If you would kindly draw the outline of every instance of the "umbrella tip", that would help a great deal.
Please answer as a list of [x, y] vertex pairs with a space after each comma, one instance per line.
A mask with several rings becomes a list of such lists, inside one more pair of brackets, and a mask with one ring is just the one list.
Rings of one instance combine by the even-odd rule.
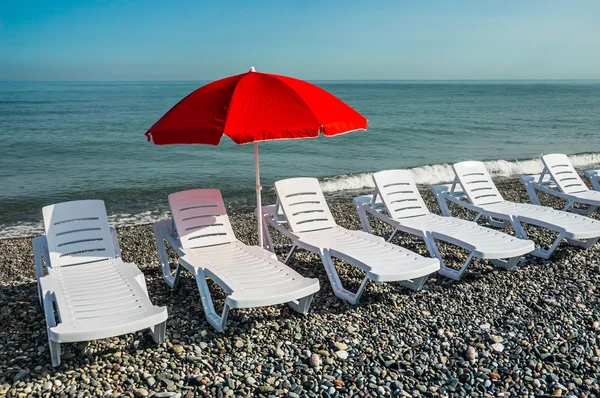
[[254, 66], [251, 66], [249, 70], [249, 72], [256, 72], [256, 70]]

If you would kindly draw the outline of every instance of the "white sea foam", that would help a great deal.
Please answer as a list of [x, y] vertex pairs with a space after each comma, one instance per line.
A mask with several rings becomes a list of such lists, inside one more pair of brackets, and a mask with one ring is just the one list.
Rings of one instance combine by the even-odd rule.
[[[542, 172], [542, 163], [538, 158], [528, 160], [517, 160], [513, 161], [497, 160], [485, 162], [486, 166], [493, 176], [504, 177], [509, 177], [530, 174], [536, 174]], [[324, 191], [331, 194], [347, 190], [355, 190], [374, 187], [372, 179], [372, 173], [362, 173], [354, 175], [342, 175], [324, 179], [321, 184]], [[451, 182], [455, 177], [450, 164], [420, 166], [410, 169], [413, 173], [417, 184], [428, 185]], [[118, 213], [109, 215], [109, 221], [111, 225], [119, 227], [150, 223], [168, 217], [168, 210], [153, 210], [136, 213]], [[31, 221], [0, 225], [0, 238], [7, 238], [38, 235], [43, 233], [43, 222], [39, 221]], [[570, 155], [570, 160], [576, 168], [585, 169], [600, 167], [600, 153]]]
[[[504, 160], [496, 160], [485, 162], [487, 168], [492, 176], [507, 177], [517, 176], [531, 174], [539, 174], [542, 170], [543, 166], [540, 159], [535, 159], [510, 161]], [[374, 184], [372, 178], [372, 173], [362, 173], [353, 175], [344, 175], [328, 178], [320, 183], [324, 192], [332, 193], [347, 190], [356, 190], [366, 188], [373, 188]], [[454, 178], [454, 173], [451, 164], [439, 164], [435, 165], [428, 165], [411, 168], [414, 177], [417, 184], [430, 185], [451, 182]], [[593, 165], [600, 165], [600, 153], [585, 154], [573, 155], [569, 157], [573, 165], [577, 168], [587, 168]]]
[[[154, 210], [156, 211], [146, 211], [138, 213], [129, 213], [125, 212], [112, 214], [108, 216], [110, 225], [116, 227], [140, 225], [149, 223], [167, 218], [169, 214], [166, 210], [162, 211]], [[34, 236], [42, 234], [44, 230], [43, 221], [39, 220], [40, 221], [30, 221], [4, 225], [0, 225], [0, 239], [5, 238], [10, 238], [28, 236]]]

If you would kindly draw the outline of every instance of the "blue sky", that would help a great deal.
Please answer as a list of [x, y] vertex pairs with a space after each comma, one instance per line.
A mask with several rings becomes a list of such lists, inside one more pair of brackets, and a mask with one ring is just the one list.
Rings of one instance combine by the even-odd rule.
[[406, 1], [398, 0], [340, 1], [262, 0], [234, 1], [146, 1], [1, 0], [0, 5], [0, 80], [210, 80], [246, 71], [253, 64], [258, 70], [311, 79], [600, 79], [600, 0]]

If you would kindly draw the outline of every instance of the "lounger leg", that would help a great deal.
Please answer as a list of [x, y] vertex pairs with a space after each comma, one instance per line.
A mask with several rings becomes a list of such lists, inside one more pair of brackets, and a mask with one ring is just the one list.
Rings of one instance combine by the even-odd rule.
[[178, 283], [180, 274], [180, 266], [178, 262], [177, 264], [174, 276], [170, 268], [165, 239], [165, 234], [171, 234], [170, 228], [166, 227], [159, 222], [152, 225], [158, 250], [164, 281], [171, 289], [175, 289]]
[[49, 348], [52, 366], [55, 367], [59, 366], [61, 363], [61, 350], [60, 343], [52, 341], [53, 340], [48, 339], [49, 344]]
[[371, 227], [368, 218], [367, 214], [362, 204], [357, 204], [356, 207], [362, 227], [363, 231], [368, 232], [366, 233], [371, 233]]
[[45, 275], [45, 271], [44, 260], [48, 265], [49, 259], [46, 237], [44, 236], [33, 238], [32, 243], [33, 251], [36, 269], [36, 274], [38, 286], [38, 296], [40, 305], [43, 309], [43, 297], [41, 288], [39, 280]]
[[571, 208], [571, 210], [570, 211], [574, 213], [579, 214], [586, 216], [592, 214], [598, 210], [598, 206], [588, 206], [587, 208], [583, 209]]
[[[538, 247], [534, 248], [536, 249], [530, 253], [531, 255], [545, 259], [548, 259], [556, 249], [564, 237], [564, 232], [561, 232], [549, 249], [545, 250]], [[510, 221], [513, 228], [518, 237], [522, 239], [529, 239], [527, 234], [520, 222], [519, 217], [513, 217]]]
[[[394, 228], [394, 230], [390, 236], [387, 241], [390, 242], [391, 242], [393, 238], [394, 238], [398, 231], [397, 227], [395, 230]], [[370, 234], [370, 231], [366, 231], [369, 232]]]
[[49, 348], [51, 358], [52, 366], [55, 367], [59, 366], [61, 362], [61, 350], [60, 343], [51, 340], [49, 336], [50, 329], [56, 326], [56, 320], [54, 312], [54, 298], [53, 294], [49, 293], [45, 293], [43, 297], [43, 305], [48, 334], [48, 338]]
[[459, 280], [462, 278], [471, 262], [473, 258], [473, 254], [469, 254], [468, 258], [463, 264], [461, 268], [457, 270], [447, 266], [445, 264], [441, 259], [440, 262], [440, 269], [438, 273], [444, 276], [454, 280]]
[[165, 340], [166, 334], [166, 321], [159, 324], [153, 326], [149, 328], [152, 339], [153, 338], [154, 342], [158, 344], [162, 344]]
[[[564, 211], [568, 211], [574, 204], [575, 203], [571, 200], [569, 200], [567, 204], [560, 210]], [[578, 212], [577, 209], [572, 209], [573, 212]], [[539, 204], [538, 202], [537, 204]]]
[[287, 305], [295, 311], [303, 314], [307, 313], [311, 304], [313, 300], [314, 295], [310, 295], [301, 299], [287, 303]]
[[447, 266], [446, 265], [440, 252], [438, 248], [434, 238], [432, 234], [428, 233], [423, 238], [427, 246], [431, 256], [438, 259], [440, 263], [440, 269], [438, 272], [439, 274], [454, 280], [460, 280], [467, 269], [473, 257], [471, 253], [468, 258], [461, 268], [457, 270]]
[[265, 218], [266, 217], [263, 213], [261, 220], [262, 224], [263, 238], [263, 240], [267, 247], [271, 252], [275, 253], [275, 250], [270, 232], [268, 228], [268, 224]]
[[542, 248], [537, 248], [532, 252], [529, 254], [546, 259], [550, 258], [553, 253], [556, 249], [564, 237], [564, 233], [561, 232], [549, 249], [545, 250], [541, 249]]
[[297, 245], [293, 245], [289, 252], [288, 253], [284, 261], [285, 264], [289, 264], [288, 263], [292, 257], [295, 252], [297, 248]]
[[210, 291], [209, 290], [205, 274], [201, 271], [196, 274], [196, 281], [201, 297], [203, 307], [207, 321], [219, 332], [223, 332], [226, 324], [229, 310], [229, 306], [225, 303], [221, 316], [217, 315], [215, 311]]
[[[487, 216], [485, 216], [487, 219], [488, 224], [496, 228], [498, 228], [502, 229], [506, 228], [509, 224], [507, 221], [503, 220], [497, 220], [491, 217]], [[476, 223], [483, 217], [484, 217], [482, 213], [478, 213], [472, 221]]]
[[522, 226], [519, 219], [517, 218], [511, 218], [511, 224], [515, 232], [519, 238], [524, 239], [529, 239], [527, 234], [523, 227]]
[[400, 281], [399, 283], [403, 286], [409, 289], [417, 291], [422, 289], [429, 276], [430, 275], [426, 275], [426, 276], [421, 277], [413, 279], [414, 280]]
[[584, 240], [580, 240], [565, 238], [568, 243], [573, 246], [585, 249], [588, 249], [594, 245], [600, 238], [590, 239]]
[[335, 296], [344, 300], [353, 305], [357, 304], [364, 290], [369, 279], [365, 277], [356, 293], [354, 293], [344, 288], [329, 252], [325, 249], [320, 252], [321, 259], [324, 265]]
[[515, 257], [511, 258], [506, 259], [508, 260], [495, 259], [491, 259], [490, 262], [496, 266], [505, 269], [509, 270], [514, 269], [523, 258], [524, 257]]
[[496, 228], [503, 229], [507, 228], [510, 224], [510, 223], [504, 220], [498, 220], [491, 217], [487, 217], [488, 219], [488, 223], [492, 226]]
[[526, 189], [530, 198], [531, 202], [536, 205], [540, 205], [540, 202], [536, 191], [534, 185], [534, 183], [527, 183], [526, 185]]
[[452, 216], [447, 202], [444, 196], [444, 194], [439, 194], [434, 191], [434, 193], [437, 199], [440, 208], [443, 215], [447, 217], [448, 217]]

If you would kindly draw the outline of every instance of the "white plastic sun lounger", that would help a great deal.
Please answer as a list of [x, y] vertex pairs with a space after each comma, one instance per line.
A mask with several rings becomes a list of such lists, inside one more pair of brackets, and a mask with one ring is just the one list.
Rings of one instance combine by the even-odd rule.
[[447, 202], [451, 202], [478, 213], [474, 221], [486, 216], [491, 225], [498, 227], [512, 226], [518, 236], [523, 239], [527, 239], [527, 235], [521, 223], [529, 224], [549, 229], [558, 233], [558, 237], [547, 250], [537, 248], [530, 254], [547, 259], [551, 256], [563, 238], [572, 245], [584, 248], [588, 248], [595, 244], [600, 237], [600, 221], [583, 216], [538, 205], [511, 202], [504, 200], [491, 179], [483, 163], [475, 161], [460, 162], [453, 166], [456, 177], [452, 185], [441, 185], [433, 187], [433, 191], [437, 198], [443, 214], [447, 216], [451, 215]]
[[[379, 282], [388, 282], [397, 281], [408, 288], [416, 290], [421, 288], [429, 275], [440, 269], [438, 259], [427, 258], [393, 244], [387, 242], [382, 238], [360, 231], [348, 230], [337, 225], [324, 198], [318, 180], [313, 178], [294, 178], [275, 182], [275, 188], [278, 199], [276, 205], [263, 207], [263, 219], [265, 223], [265, 240], [272, 249], [272, 241], [266, 224], [271, 225], [286, 236], [293, 240], [293, 246], [284, 262], [288, 263], [297, 247], [319, 254], [325, 267], [327, 274], [336, 296], [354, 305], [358, 302], [368, 280]], [[333, 262], [332, 256], [345, 261], [364, 271], [366, 275], [357, 291], [352, 292], [344, 288]]]
[[[220, 191], [216, 189], [196, 189], [169, 194], [169, 203], [173, 219], [154, 223], [153, 227], [156, 239], [165, 283], [174, 289], [177, 285], [182, 267], [194, 275], [200, 294], [207, 321], [219, 332], [223, 331], [226, 324], [229, 308], [244, 308], [268, 306], [286, 303], [297, 312], [306, 313], [311, 303], [313, 296], [319, 289], [319, 280], [305, 278], [295, 271], [279, 261], [274, 254], [260, 247], [246, 245], [236, 239], [229, 221]], [[210, 278], [228, 294], [220, 317], [215, 311], [206, 278]], [[169, 265], [165, 241], [180, 255], [174, 276]]]
[[155, 342], [162, 343], [165, 338], [167, 308], [151, 305], [143, 274], [133, 263], [126, 263], [122, 260], [115, 230], [109, 227], [104, 204], [101, 200], [84, 200], [62, 203], [44, 207], [43, 214], [46, 235], [34, 238], [33, 246], [40, 299], [45, 313], [52, 366], [60, 365], [61, 343], [76, 342], [108, 338], [149, 328]]
[[[399, 231], [415, 235], [424, 240], [431, 255], [440, 261], [441, 269], [438, 273], [458, 281], [464, 274], [473, 257], [488, 259], [494, 264], [502, 268], [511, 269], [517, 265], [522, 256], [533, 251], [536, 247], [532, 241], [520, 239], [498, 231], [481, 226], [474, 222], [451, 217], [445, 217], [430, 213], [417, 188], [411, 172], [407, 170], [390, 170], [374, 173], [373, 177], [376, 187], [375, 193], [354, 198], [354, 203], [357, 209], [364, 231], [371, 233], [368, 214], [392, 226], [394, 230], [388, 240], [389, 242]], [[461, 268], [457, 270], [446, 266], [435, 240], [440, 240], [463, 248], [471, 252]]]
[[593, 187], [596, 191], [600, 191], [600, 169], [598, 170], [589, 170], [584, 172], [584, 174], [590, 181]]
[[[532, 203], [540, 205], [540, 202], [536, 191], [544, 192], [550, 195], [566, 200], [567, 203], [562, 210], [565, 211], [570, 210], [577, 213], [587, 215], [596, 212], [600, 207], [600, 192], [590, 190], [579, 176], [566, 155], [562, 154], [551, 154], [542, 156], [542, 161], [544, 165], [544, 169], [540, 175], [521, 176], [521, 182], [525, 184], [528, 193], [531, 199]], [[584, 209], [574, 208], [575, 203], [588, 206]]]

